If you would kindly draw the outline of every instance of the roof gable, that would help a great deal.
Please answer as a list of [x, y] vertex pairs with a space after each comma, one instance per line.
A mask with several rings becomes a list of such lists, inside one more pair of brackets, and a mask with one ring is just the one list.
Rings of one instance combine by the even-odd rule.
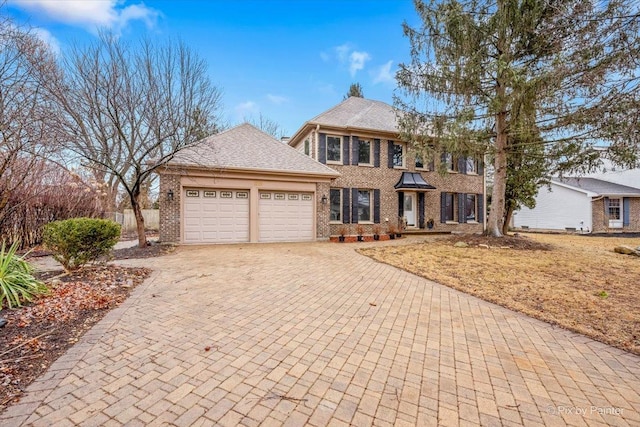
[[309, 124], [317, 124], [334, 127], [353, 128], [365, 129], [390, 132], [398, 132], [396, 113], [392, 106], [380, 101], [357, 97], [350, 97], [344, 101], [310, 120]]
[[602, 195], [606, 196], [610, 195], [615, 196], [636, 196], [640, 197], [640, 189], [610, 182], [601, 179], [581, 177], [570, 177], [566, 178], [553, 178], [552, 181], [557, 184], [561, 184], [590, 193], [594, 193], [597, 195]]
[[168, 164], [170, 166], [186, 166], [217, 169], [224, 168], [260, 171], [285, 172], [316, 175], [339, 176], [337, 172], [314, 160], [284, 143], [281, 142], [250, 124], [244, 123], [228, 130], [207, 137], [194, 146], [183, 150], [176, 154]]

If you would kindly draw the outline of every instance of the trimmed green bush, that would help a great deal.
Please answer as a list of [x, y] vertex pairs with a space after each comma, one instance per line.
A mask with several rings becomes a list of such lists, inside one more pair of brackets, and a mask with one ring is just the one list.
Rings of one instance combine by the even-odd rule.
[[0, 310], [5, 304], [7, 308], [20, 307], [23, 301], [32, 301], [35, 296], [47, 293], [48, 289], [42, 282], [38, 280], [32, 275], [34, 268], [22, 257], [15, 255], [20, 243], [16, 242], [7, 250], [3, 241], [0, 251]]
[[67, 220], [51, 222], [44, 227], [43, 241], [46, 247], [52, 251], [56, 260], [62, 264], [66, 271], [71, 271], [77, 269], [89, 262], [95, 261], [102, 256], [110, 252], [119, 239], [121, 231], [119, 224], [109, 220], [86, 218], [76, 218]]

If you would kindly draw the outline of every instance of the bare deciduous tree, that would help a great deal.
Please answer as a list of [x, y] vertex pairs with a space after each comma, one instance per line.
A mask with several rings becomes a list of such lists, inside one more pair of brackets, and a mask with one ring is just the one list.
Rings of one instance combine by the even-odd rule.
[[146, 40], [133, 44], [129, 44], [111, 34], [103, 33], [96, 42], [86, 47], [75, 47], [61, 64], [59, 75], [41, 79], [49, 95], [56, 101], [64, 115], [64, 129], [68, 137], [66, 147], [84, 166], [94, 170], [96, 176], [113, 186], [120, 186], [127, 194], [136, 218], [139, 246], [146, 246], [144, 221], [141, 210], [140, 199], [143, 187], [157, 169], [171, 160], [178, 151], [197, 143], [202, 137], [215, 131], [221, 95], [208, 76], [206, 63], [182, 43], [169, 42], [156, 44]]
[[[46, 45], [28, 30], [17, 26], [8, 18], [0, 15], [0, 227], [3, 231], [2, 239], [12, 237], [4, 233], [6, 221], [23, 205], [29, 202], [27, 196], [32, 197], [37, 193], [22, 191], [36, 169], [36, 165], [49, 155], [54, 148], [58, 136], [55, 125], [56, 117], [50, 104], [40, 87], [37, 76], [41, 73], [47, 73], [55, 67], [55, 62]], [[22, 197], [15, 197], [18, 192]]]

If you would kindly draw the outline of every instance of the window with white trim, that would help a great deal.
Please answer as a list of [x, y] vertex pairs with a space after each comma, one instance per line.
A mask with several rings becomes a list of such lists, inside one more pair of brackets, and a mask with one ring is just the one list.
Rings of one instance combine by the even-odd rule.
[[358, 164], [363, 164], [368, 165], [373, 164], [371, 157], [372, 152], [371, 147], [372, 146], [371, 141], [367, 140], [358, 140]]
[[477, 199], [475, 194], [467, 194], [465, 202], [465, 214], [467, 222], [473, 222], [477, 221]]
[[357, 207], [358, 217], [358, 222], [372, 222], [372, 192], [369, 190], [360, 190], [359, 188], [358, 193]]
[[459, 171], [457, 159], [454, 157], [452, 153], [445, 153], [443, 159], [446, 166], [447, 171], [452, 172], [457, 172]]
[[393, 143], [393, 166], [399, 168], [405, 167], [405, 145], [401, 143]]
[[327, 136], [326, 141], [326, 156], [327, 162], [342, 163], [342, 138], [338, 136]]
[[330, 221], [335, 222], [342, 222], [342, 193], [341, 189], [330, 189]]
[[609, 207], [608, 212], [609, 216], [609, 220], [620, 220], [622, 219], [621, 212], [621, 199], [619, 198], [610, 198], [609, 201]]
[[473, 157], [467, 157], [465, 158], [466, 166], [466, 173], [469, 174], [478, 174], [479, 168], [479, 161], [476, 157], [472, 156]]

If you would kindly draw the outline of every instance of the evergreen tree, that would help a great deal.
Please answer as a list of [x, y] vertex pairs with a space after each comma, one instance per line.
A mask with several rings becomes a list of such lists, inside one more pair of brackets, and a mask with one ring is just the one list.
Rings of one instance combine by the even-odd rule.
[[[507, 215], [508, 187], [528, 192], [542, 184], [548, 173], [594, 167], [598, 161], [595, 144], [610, 143], [610, 155], [619, 162], [631, 163], [637, 157], [640, 138], [637, 119], [639, 110], [638, 71], [639, 46], [637, 6], [623, 0], [613, 0], [605, 3], [577, 0], [546, 1], [540, 0], [433, 0], [428, 2], [416, 0], [415, 5], [422, 22], [420, 29], [404, 23], [404, 31], [411, 44], [411, 62], [401, 65], [398, 75], [399, 91], [395, 98], [396, 107], [404, 113], [399, 117], [402, 137], [413, 142], [417, 150], [428, 152], [432, 148], [477, 155], [488, 153], [493, 160], [494, 180], [487, 230], [490, 235], [501, 236]], [[511, 194], [509, 200], [521, 202], [527, 198]]]
[[344, 96], [343, 100], [345, 100], [349, 98], [350, 97], [355, 97], [364, 98], [362, 87], [359, 83], [354, 83], [350, 85], [350, 87], [348, 93]]

